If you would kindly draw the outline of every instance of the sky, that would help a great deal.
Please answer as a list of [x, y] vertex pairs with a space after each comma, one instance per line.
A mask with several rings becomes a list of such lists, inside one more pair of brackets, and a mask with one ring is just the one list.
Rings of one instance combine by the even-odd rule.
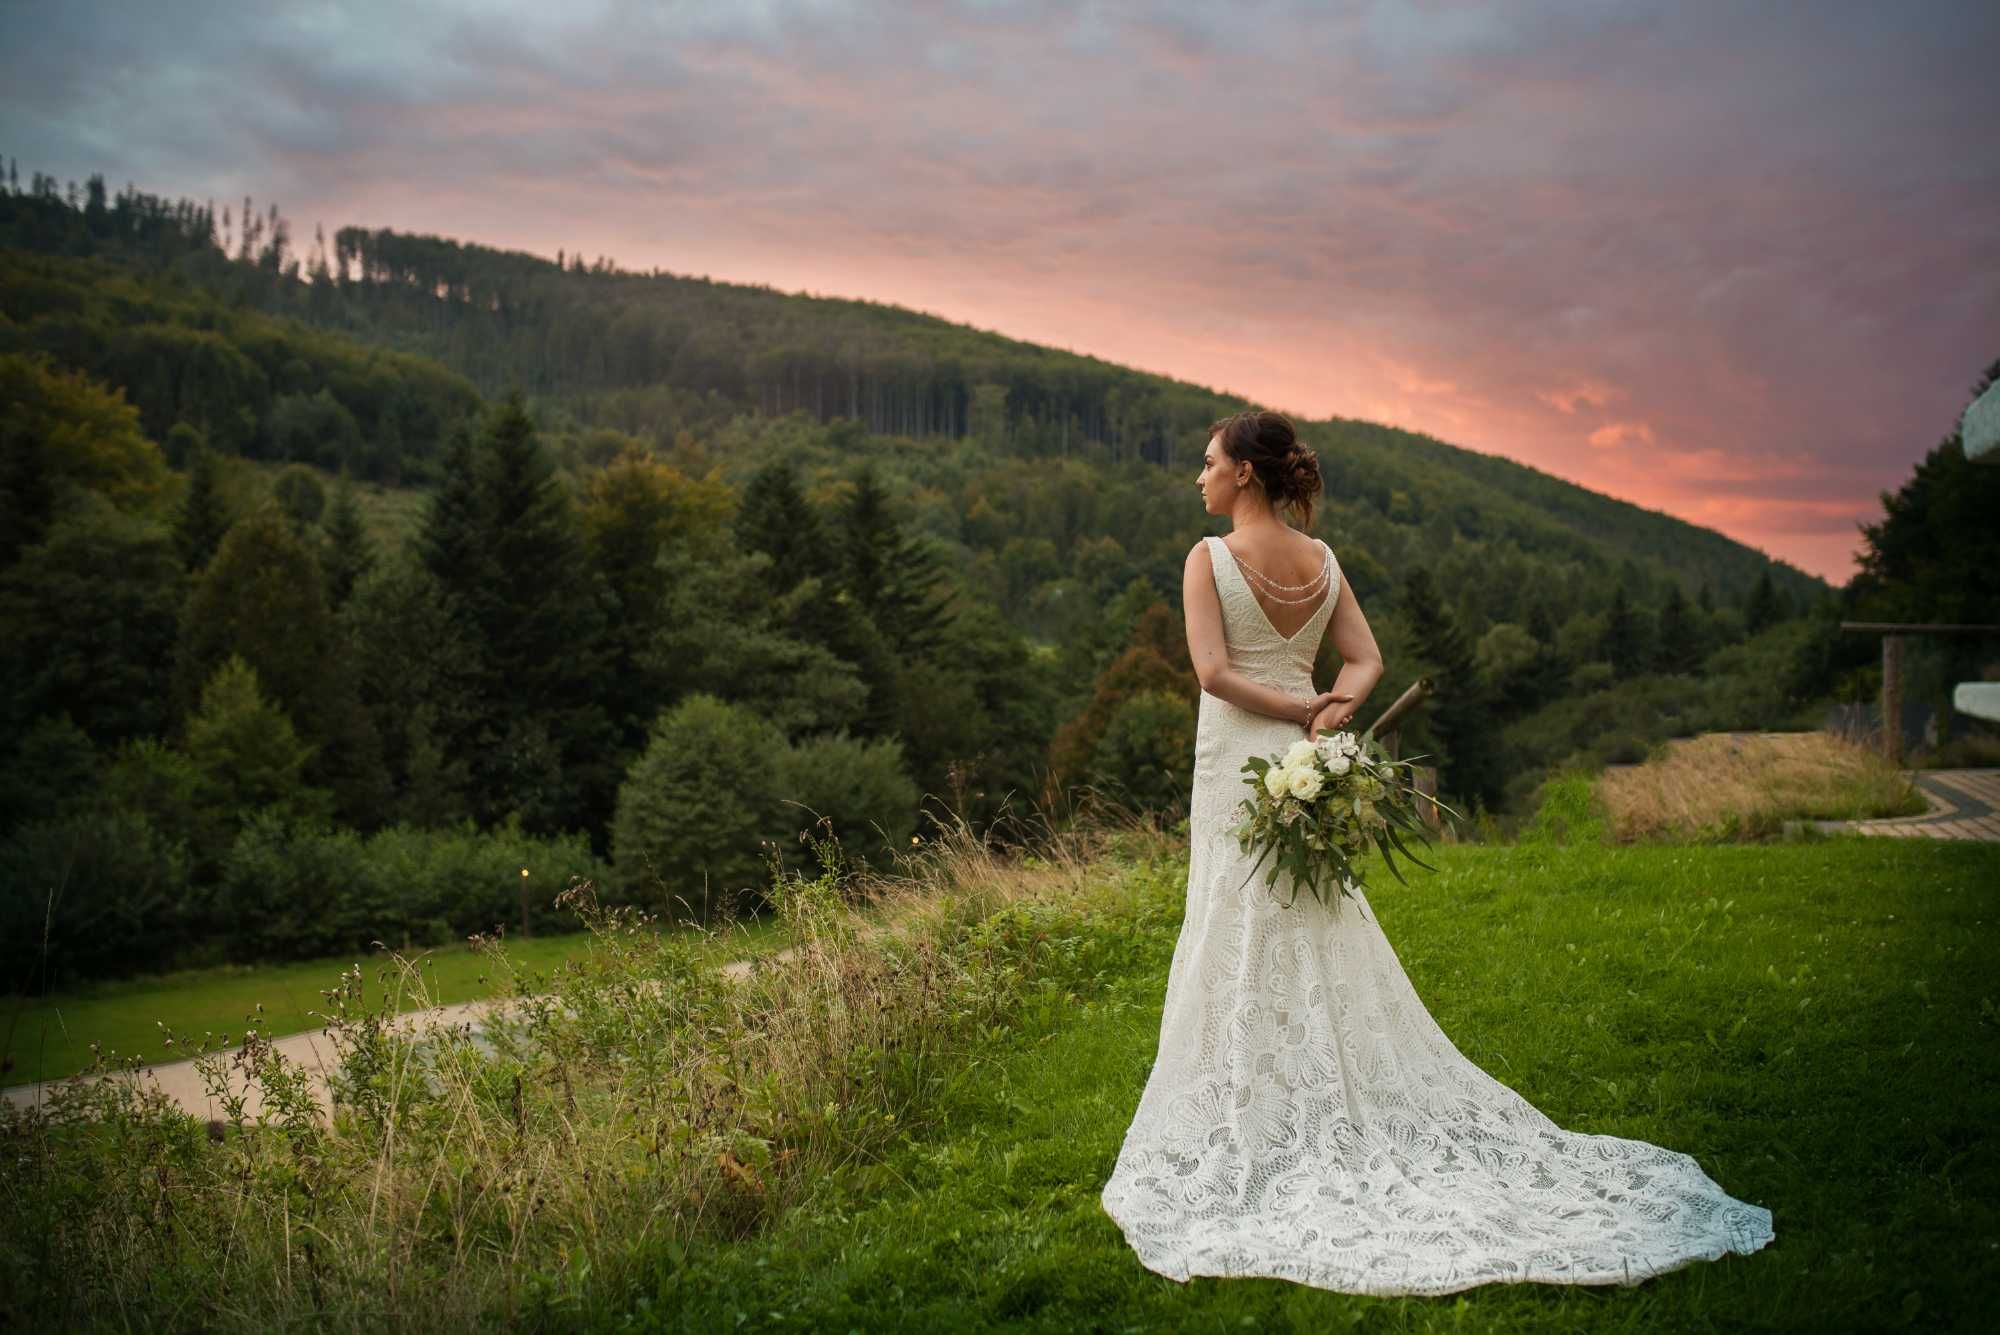
[[1837, 584], [1852, 575], [1860, 525], [1955, 426], [1981, 371], [2000, 354], [2000, 12], [1989, 0], [1795, 4], [1554, 0], [1472, 3], [749, 3], [213, 3], [8, 0], [0, 9], [0, 150], [31, 171], [225, 203], [278, 204], [302, 243], [316, 225], [384, 227], [818, 294], [878, 300], [1227, 391], [1298, 417], [1372, 419], [1521, 463], [1723, 532]]

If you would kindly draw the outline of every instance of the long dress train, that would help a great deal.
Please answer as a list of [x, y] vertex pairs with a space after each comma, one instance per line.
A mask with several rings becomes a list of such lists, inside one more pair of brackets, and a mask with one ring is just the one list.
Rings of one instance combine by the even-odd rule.
[[[1687, 1155], [1633, 1139], [1566, 1131], [1460, 1053], [1430, 1017], [1362, 895], [1327, 908], [1302, 890], [1289, 907], [1277, 900], [1231, 833], [1246, 757], [1280, 752], [1303, 734], [1299, 727], [1202, 694], [1190, 812], [1190, 865], [1185, 916], [1169, 971], [1158, 1054], [1101, 1200], [1145, 1266], [1165, 1276], [1271, 1276], [1355, 1294], [1442, 1294], [1490, 1282], [1632, 1284], [1697, 1261], [1756, 1251], [1774, 1237], [1770, 1210], [1731, 1198]], [[1232, 667], [1271, 686], [1308, 694], [1314, 654], [1338, 591], [1338, 563], [1319, 611], [1289, 640], [1275, 631], [1220, 537], [1208, 537]]]

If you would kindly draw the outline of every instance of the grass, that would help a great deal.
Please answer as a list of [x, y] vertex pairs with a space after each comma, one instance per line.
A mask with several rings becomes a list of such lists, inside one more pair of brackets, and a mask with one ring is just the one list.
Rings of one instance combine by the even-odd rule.
[[1671, 741], [1644, 764], [1606, 769], [1596, 785], [1614, 838], [1625, 841], [1667, 838], [1725, 840], [1774, 836], [1789, 819], [1856, 819], [1921, 814], [1928, 808], [1922, 795], [1905, 775], [1877, 752], [1824, 731], [1741, 735], [1718, 733]]
[[[93, 1041], [110, 1054], [137, 1054], [149, 1061], [175, 1060], [186, 1055], [163, 1047], [161, 1023], [183, 1035], [237, 1034], [254, 1013], [267, 1038], [318, 1029], [328, 1002], [322, 994], [341, 972], [362, 957], [345, 955], [279, 965], [212, 967], [87, 985], [40, 997], [0, 996], [0, 1084], [11, 1085], [61, 1079], [89, 1067]], [[466, 941], [410, 955], [426, 958], [430, 1001], [447, 1005], [498, 995], [503, 981], [490, 976], [491, 963]], [[506, 954], [525, 970], [550, 970], [565, 960], [584, 958], [593, 938], [587, 930], [557, 935], [507, 939]], [[770, 926], [744, 926], [702, 944], [715, 955], [754, 950]], [[418, 1000], [407, 996], [402, 1009], [417, 1009]]]
[[336, 1128], [233, 1126], [215, 1143], [146, 1108], [106, 1107], [98, 1120], [0, 1122], [1, 1325], [248, 1328], [326, 1325], [652, 1330], [1785, 1329], [1970, 1326], [1995, 1298], [2000, 1175], [1985, 1134], [2000, 1109], [1995, 1000], [1984, 963], [1995, 947], [2000, 847], [1838, 838], [1772, 845], [1601, 845], [1583, 810], [1513, 846], [1443, 845], [1407, 888], [1384, 876], [1370, 898], [1420, 996], [1463, 1052], [1569, 1128], [1643, 1138], [1693, 1154], [1730, 1193], [1773, 1209], [1778, 1238], [1756, 1255], [1698, 1264], [1627, 1290], [1502, 1284], [1436, 1299], [1364, 1299], [1267, 1279], [1169, 1281], [1143, 1269], [1097, 1202], [1153, 1058], [1186, 877], [1185, 839], [1130, 836], [1009, 859], [959, 845], [850, 915], [821, 881], [781, 889], [785, 931], [798, 953], [719, 989], [686, 948], [617, 918], [593, 917], [590, 959], [523, 982], [555, 1001], [486, 1056], [441, 1034], [427, 1050], [385, 1043], [361, 1014], [341, 1025], [350, 1081]]
[[1759, 1253], [1700, 1263], [1627, 1290], [1498, 1284], [1435, 1299], [1364, 1299], [1267, 1279], [1171, 1281], [1143, 1270], [1097, 1201], [1155, 1052], [1174, 915], [1153, 918], [1134, 968], [1045, 1028], [1018, 1028], [993, 1048], [927, 1134], [911, 1134], [758, 1238], [693, 1253], [659, 1287], [599, 1323], [637, 1329], [1162, 1331], [1243, 1329], [1548, 1330], [1786, 1329], [1812, 1331], [1971, 1327], [1999, 1294], [2000, 1162], [1987, 1133], [2000, 1109], [1994, 989], [1982, 966], [2000, 936], [2000, 848], [1845, 838], [1771, 847], [1441, 847], [1440, 874], [1373, 893], [1380, 921], [1430, 1010], [1463, 1051], [1568, 1128], [1644, 1139], [1692, 1153], [1731, 1194], [1773, 1209], [1777, 1238]]

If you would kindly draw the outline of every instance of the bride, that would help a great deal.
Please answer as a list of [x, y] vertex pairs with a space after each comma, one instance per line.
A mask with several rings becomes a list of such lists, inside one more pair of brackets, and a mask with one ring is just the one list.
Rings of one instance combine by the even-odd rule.
[[[1457, 1051], [1421, 1002], [1361, 893], [1331, 908], [1302, 892], [1284, 907], [1230, 832], [1244, 789], [1241, 762], [1348, 723], [1384, 671], [1379, 649], [1330, 548], [1281, 522], [1275, 508], [1288, 505], [1308, 526], [1320, 482], [1316, 460], [1282, 414], [1251, 411], [1214, 424], [1198, 481], [1208, 513], [1231, 518], [1232, 534], [1197, 542], [1185, 562], [1184, 601], [1189, 651], [1202, 687], [1190, 813], [1191, 849], [1185, 916], [1169, 971], [1157, 1058], [1100, 1201], [1147, 1267], [1165, 1276], [1272, 1276], [1353, 1294], [1442, 1294], [1490, 1282], [1632, 1284], [1699, 1260], [1755, 1251], [1773, 1238], [1770, 1210], [1731, 1198], [1687, 1155], [1636, 1140], [1566, 1131]], [[1329, 619], [1343, 665], [1330, 691], [1314, 692], [1311, 669]]]

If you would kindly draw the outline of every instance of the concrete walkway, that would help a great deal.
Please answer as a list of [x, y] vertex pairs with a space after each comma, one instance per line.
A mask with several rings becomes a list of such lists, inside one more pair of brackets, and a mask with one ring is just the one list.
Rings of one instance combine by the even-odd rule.
[[1818, 830], [1903, 838], [2000, 842], [2000, 768], [1971, 769], [1909, 771], [1908, 776], [1924, 794], [1930, 807], [1923, 815], [1859, 821], [1813, 821]]
[[[183, 1110], [199, 1118], [219, 1120], [228, 1116], [222, 1102], [211, 1097], [192, 1058], [143, 1067], [136, 1073], [117, 1072], [101, 1077], [155, 1086]], [[285, 1035], [270, 1041], [274, 1050], [306, 1068], [324, 1122], [332, 1105], [328, 1079], [339, 1063], [339, 1055], [324, 1028]], [[392, 1024], [393, 1032], [408, 1035], [467, 1024], [475, 1037], [483, 1030], [486, 1017], [498, 1006], [520, 1003], [485, 1000], [401, 1013]], [[230, 1092], [245, 1097], [245, 1118], [254, 1123], [262, 1112], [262, 1093], [235, 1061], [240, 1042], [224, 1053]], [[39, 1106], [49, 1086], [64, 1083], [60, 1080], [8, 1087], [1, 1093], [16, 1106]], [[737, 980], [748, 975], [754, 962], [743, 958], [720, 966], [723, 976]], [[788, 948], [776, 952], [773, 958], [789, 958], [793, 952]]]

